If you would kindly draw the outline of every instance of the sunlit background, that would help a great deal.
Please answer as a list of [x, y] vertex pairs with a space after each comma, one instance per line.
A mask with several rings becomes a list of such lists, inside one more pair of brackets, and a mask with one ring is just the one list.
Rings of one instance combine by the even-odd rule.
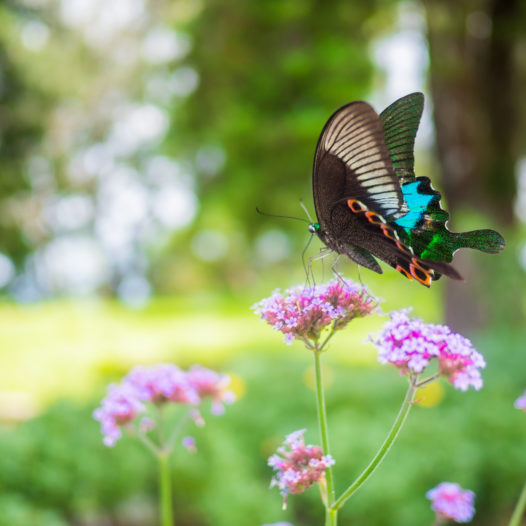
[[[416, 173], [429, 176], [444, 195], [454, 231], [493, 227], [502, 232], [509, 246], [500, 256], [458, 253], [454, 264], [467, 280], [463, 283], [439, 281], [428, 290], [385, 266], [382, 277], [363, 269], [360, 277], [384, 301], [383, 310], [410, 306], [428, 322], [446, 322], [471, 338], [489, 362], [483, 391], [456, 394], [445, 383], [427, 390], [388, 460], [342, 513], [342, 524], [419, 525], [433, 522], [424, 493], [443, 479], [454, 481], [477, 492], [475, 525], [506, 524], [526, 473], [522, 444], [526, 438], [526, 420], [512, 405], [525, 387], [524, 352], [526, 177], [526, 7], [523, 2], [365, 0], [324, 3], [313, 0], [12, 0], [0, 4], [0, 498], [0, 526], [143, 526], [155, 523], [156, 478], [147, 453], [126, 439], [110, 452], [103, 447], [92, 414], [108, 383], [123, 376], [132, 365], [171, 361], [183, 367], [198, 363], [231, 373], [239, 402], [196, 434], [198, 454], [177, 451], [174, 469], [176, 522], [182, 526], [254, 525], [287, 519], [297, 526], [320, 525], [322, 518], [315, 490], [293, 499], [285, 513], [277, 490], [267, 490], [271, 473], [265, 462], [284, 434], [306, 426], [308, 441], [318, 442], [309, 355], [299, 344], [288, 347], [248, 309], [273, 290], [305, 282], [302, 254], [309, 238], [305, 222], [258, 215], [256, 210], [306, 219], [300, 199], [313, 215], [311, 180], [312, 160], [318, 135], [331, 112], [350, 100], [369, 100], [379, 112], [399, 96], [423, 90], [427, 100], [416, 144]], [[381, 369], [365, 336], [384, 322], [380, 318], [358, 321], [337, 337], [326, 358], [330, 425], [339, 489], [364, 467], [389, 428], [406, 385], [394, 370]], [[331, 279], [330, 260], [313, 265], [319, 281]], [[341, 261], [339, 271], [358, 280], [356, 265]], [[317, 255], [321, 244], [314, 239], [305, 256]]]

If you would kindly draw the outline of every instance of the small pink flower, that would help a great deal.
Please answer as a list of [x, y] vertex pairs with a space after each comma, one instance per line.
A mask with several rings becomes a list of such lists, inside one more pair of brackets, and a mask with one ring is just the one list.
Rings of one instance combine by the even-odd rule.
[[109, 385], [107, 396], [101, 401], [101, 406], [94, 411], [93, 415], [96, 420], [100, 421], [104, 444], [111, 447], [122, 435], [122, 428], [126, 427], [142, 434], [152, 431], [157, 425], [156, 420], [147, 415], [138, 421], [139, 415], [146, 412], [148, 403], [160, 408], [166, 404], [182, 404], [190, 406], [188, 416], [199, 426], [204, 425], [204, 421], [196, 406], [203, 398], [212, 397], [212, 411], [219, 415], [224, 411], [223, 403], [233, 403], [234, 395], [225, 389], [229, 382], [229, 377], [196, 365], [188, 372], [183, 371], [173, 364], [159, 364], [152, 366], [138, 366], [132, 369], [128, 375], [124, 377], [120, 384]]
[[226, 389], [230, 382], [230, 377], [225, 374], [220, 374], [214, 371], [198, 365], [193, 365], [187, 373], [187, 377], [190, 384], [196, 391], [200, 399], [208, 397], [212, 399], [212, 413], [216, 415], [220, 415], [224, 413], [224, 404], [232, 404], [235, 400], [235, 395], [230, 391]]
[[134, 367], [128, 375], [122, 381], [129, 384], [136, 388], [139, 399], [158, 404], [169, 402], [176, 402], [184, 404], [197, 404], [200, 400], [196, 389], [191, 385], [187, 374], [173, 364], [159, 364], [151, 366], [140, 366]]
[[121, 428], [132, 422], [141, 413], [145, 411], [145, 407], [136, 395], [134, 388], [127, 384], [111, 384], [108, 388], [107, 396], [102, 400], [101, 407], [96, 409], [93, 414], [94, 419], [101, 423], [101, 429], [104, 436], [103, 441], [106, 446], [112, 447], [122, 435]]
[[366, 287], [360, 286], [350, 281], [335, 281], [326, 285], [322, 285], [309, 288], [292, 288], [287, 290], [282, 294], [278, 291], [274, 295], [255, 304], [252, 309], [276, 330], [284, 333], [284, 341], [289, 344], [296, 339], [317, 341], [323, 330], [331, 326], [336, 330], [344, 328], [352, 319], [367, 316], [375, 312], [378, 300], [370, 295]]
[[472, 491], [462, 489], [458, 484], [449, 482], [443, 482], [426, 493], [426, 497], [431, 501], [431, 507], [436, 513], [438, 518], [442, 520], [450, 520], [461, 523], [465, 523], [471, 521], [475, 513], [474, 506], [474, 501], [475, 495]]
[[391, 320], [386, 323], [379, 335], [370, 339], [378, 348], [378, 359], [381, 364], [390, 363], [400, 370], [402, 374], [420, 374], [434, 359], [438, 364], [438, 372], [448, 380], [455, 388], [465, 391], [471, 386], [478, 391], [482, 386], [482, 379], [479, 370], [486, 366], [483, 356], [473, 348], [470, 341], [462, 336], [451, 331], [448, 326], [428, 324], [419, 319], [409, 317], [407, 310], [391, 312]]
[[526, 389], [523, 394], [514, 402], [514, 407], [520, 410], [522, 410], [526, 412]]
[[323, 451], [319, 446], [305, 445], [303, 435], [306, 430], [304, 429], [288, 434], [283, 444], [277, 451], [277, 453], [269, 458], [268, 463], [276, 472], [271, 482], [271, 487], [278, 486], [284, 498], [284, 508], [286, 504], [286, 498], [288, 494], [298, 494], [308, 489], [311, 485], [324, 479], [326, 469], [335, 463], [330, 455], [323, 455]]

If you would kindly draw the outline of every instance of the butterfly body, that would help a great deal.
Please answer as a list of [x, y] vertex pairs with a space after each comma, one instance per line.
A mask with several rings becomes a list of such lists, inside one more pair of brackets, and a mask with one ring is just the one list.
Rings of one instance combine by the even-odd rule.
[[378, 273], [383, 272], [376, 258], [386, 262], [406, 277], [428, 286], [442, 274], [454, 279], [463, 279], [449, 263], [458, 248], [469, 247], [495, 254], [504, 248], [503, 236], [492, 230], [480, 230], [462, 233], [453, 233], [447, 229], [446, 222], [450, 215], [440, 207], [440, 194], [432, 188], [430, 180], [425, 177], [415, 177], [413, 169], [414, 162], [413, 153], [414, 141], [423, 107], [423, 94], [415, 93], [398, 100], [379, 115], [366, 102], [354, 102], [342, 107], [333, 114], [325, 126], [319, 139], [314, 160], [313, 181], [314, 200], [318, 222], [311, 228], [328, 248]]

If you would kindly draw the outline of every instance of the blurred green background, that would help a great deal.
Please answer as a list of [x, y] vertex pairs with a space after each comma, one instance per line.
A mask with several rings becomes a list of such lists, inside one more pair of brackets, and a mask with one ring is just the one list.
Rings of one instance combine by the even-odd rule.
[[[148, 453], [126, 438], [110, 451], [103, 447], [97, 423], [90, 418], [108, 383], [119, 379], [132, 365], [172, 361], [183, 367], [198, 363], [231, 373], [239, 400], [221, 419], [209, 418], [207, 428], [195, 430], [198, 454], [177, 450], [174, 470], [176, 519], [180, 526], [256, 525], [286, 519], [298, 526], [321, 525], [322, 516], [315, 489], [293, 499], [284, 513], [277, 490], [268, 491], [271, 472], [265, 462], [286, 433], [307, 426], [309, 443], [318, 443], [310, 356], [299, 344], [288, 347], [248, 309], [275, 289], [305, 282], [301, 254], [309, 237], [305, 223], [259, 216], [254, 207], [270, 213], [304, 217], [299, 199], [311, 210], [311, 166], [317, 138], [330, 113], [348, 101], [366, 98], [379, 110], [411, 91], [425, 91], [426, 107], [416, 144], [416, 174], [430, 176], [452, 214], [451, 229], [497, 228], [509, 244], [500, 256], [459, 253], [454, 260], [466, 283], [438, 281], [429, 291], [386, 267], [382, 277], [364, 270], [361, 277], [384, 302], [383, 311], [409, 306], [429, 323], [445, 321], [471, 338], [488, 360], [483, 391], [460, 393], [440, 383], [425, 392], [387, 460], [341, 513], [341, 524], [420, 525], [433, 522], [425, 491], [446, 479], [477, 492], [475, 525], [506, 525], [526, 474], [526, 421], [512, 404], [526, 386], [524, 359], [526, 172], [526, 3], [516, 0], [405, 1], [401, 0], [171, 0], [7, 0], [0, 4], [0, 448], [0, 526], [146, 526], [156, 522], [156, 474]], [[380, 317], [357, 321], [337, 336], [325, 358], [330, 432], [339, 490], [361, 471], [381, 443], [403, 398], [404, 382], [395, 371], [377, 365], [374, 349], [362, 341], [384, 321]], [[330, 262], [314, 264], [318, 280], [331, 279]], [[356, 266], [341, 261], [339, 271], [356, 280]], [[321, 247], [315, 239], [306, 255], [315, 255]]]

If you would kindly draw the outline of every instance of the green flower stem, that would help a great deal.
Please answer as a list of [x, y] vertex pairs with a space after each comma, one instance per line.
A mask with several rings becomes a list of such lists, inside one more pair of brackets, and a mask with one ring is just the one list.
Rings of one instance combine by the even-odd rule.
[[525, 483], [518, 501], [508, 526], [519, 526], [526, 506], [526, 483]]
[[[324, 455], [330, 454], [329, 446], [326, 411], [324, 395], [320, 355], [320, 350], [314, 350], [314, 362], [316, 381], [316, 387], [317, 403], [319, 427], [320, 431], [321, 443]], [[326, 471], [326, 475], [327, 497], [326, 499], [327, 507], [326, 519], [325, 526], [336, 526], [336, 515], [335, 510], [331, 509], [333, 507], [335, 496], [332, 469], [330, 466]]]
[[333, 509], [339, 509], [362, 485], [371, 475], [383, 460], [400, 431], [405, 421], [413, 402], [417, 387], [412, 379], [398, 415], [386, 439], [377, 453], [370, 463], [360, 475], [336, 501], [333, 505]]
[[326, 511], [325, 526], [336, 526], [337, 524], [337, 510], [335, 509], [330, 508], [326, 508]]
[[161, 451], [157, 456], [159, 463], [159, 489], [160, 519], [161, 517], [160, 526], [173, 526], [174, 524], [173, 519], [171, 481], [169, 454]]

